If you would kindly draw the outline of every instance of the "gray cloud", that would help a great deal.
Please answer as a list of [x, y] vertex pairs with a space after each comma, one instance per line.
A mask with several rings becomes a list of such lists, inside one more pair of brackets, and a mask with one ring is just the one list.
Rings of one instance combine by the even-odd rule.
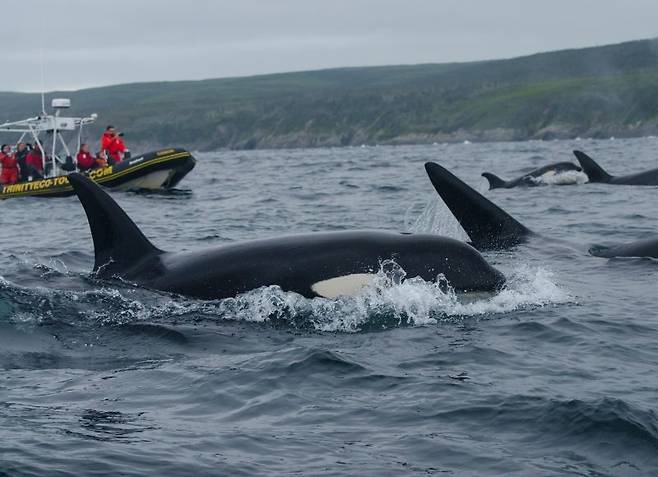
[[0, 39], [4, 75], [0, 75], [0, 90], [36, 91], [40, 89], [40, 49], [44, 51], [47, 89], [74, 89], [90, 86], [141, 81], [195, 79], [344, 66], [463, 61], [513, 56], [554, 49], [595, 45], [656, 36], [657, 3], [653, 0], [634, 0], [630, 5], [624, 2], [595, 0], [554, 0], [550, 2], [511, 0], [332, 0], [191, 0], [185, 1], [131, 0], [96, 1], [86, 0], [3, 0]]

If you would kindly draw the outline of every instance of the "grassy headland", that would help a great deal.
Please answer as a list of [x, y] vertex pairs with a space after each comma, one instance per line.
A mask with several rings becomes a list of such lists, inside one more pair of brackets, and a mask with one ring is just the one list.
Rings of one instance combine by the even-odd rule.
[[[64, 96], [72, 99], [75, 114], [100, 113], [100, 123], [89, 134], [94, 141], [105, 123], [112, 123], [126, 132], [129, 143], [146, 148], [175, 145], [204, 150], [227, 148], [235, 149], [417, 143], [471, 140], [520, 140], [538, 138], [633, 136], [658, 134], [658, 38], [598, 47], [551, 52], [510, 59], [465, 63], [349, 68], [197, 81], [141, 83], [88, 89], [63, 93], [49, 93], [48, 97]], [[0, 93], [0, 122], [34, 115], [39, 104], [38, 94]]]

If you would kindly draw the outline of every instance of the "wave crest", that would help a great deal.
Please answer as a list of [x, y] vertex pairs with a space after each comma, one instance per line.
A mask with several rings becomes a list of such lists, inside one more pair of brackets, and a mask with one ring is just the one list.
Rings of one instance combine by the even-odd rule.
[[510, 312], [525, 307], [536, 307], [571, 302], [571, 296], [555, 283], [551, 273], [541, 268], [522, 267], [513, 272], [505, 288], [493, 295], [485, 293], [457, 294], [441, 276], [433, 283], [417, 278], [404, 279], [404, 270], [389, 265], [390, 269], [382, 268], [371, 285], [367, 287], [357, 297], [343, 297], [333, 300], [321, 298], [307, 299], [293, 293], [286, 293], [276, 286], [265, 287], [236, 297], [204, 305], [215, 308], [217, 314], [224, 319], [257, 322], [270, 322], [330, 332], [358, 332], [410, 326], [434, 325], [444, 321], [458, 321], [467, 318]]
[[63, 291], [48, 289], [23, 289], [4, 280], [0, 282], [0, 293], [9, 300], [0, 300], [9, 322], [19, 325], [64, 324], [76, 326], [108, 326], [144, 322], [196, 321], [203, 320], [216, 321], [220, 320], [262, 323], [266, 322], [276, 326], [331, 332], [354, 332], [380, 330], [400, 327], [432, 325], [442, 322], [460, 321], [466, 318], [506, 313], [525, 307], [537, 307], [573, 301], [570, 295], [556, 284], [551, 273], [543, 268], [521, 267], [509, 274], [507, 285], [497, 293], [456, 293], [442, 275], [434, 282], [427, 282], [417, 277], [407, 278], [404, 270], [393, 261], [385, 261], [371, 284], [357, 296], [334, 299], [317, 298], [307, 299], [298, 294], [284, 291], [278, 286], [263, 287], [232, 298], [215, 301], [201, 301], [140, 289], [103, 288], [85, 291]]
[[530, 179], [534, 182], [541, 185], [564, 185], [583, 184], [588, 182], [588, 176], [584, 173], [579, 171], [571, 170], [569, 171], [565, 171], [553, 174], [546, 174]]

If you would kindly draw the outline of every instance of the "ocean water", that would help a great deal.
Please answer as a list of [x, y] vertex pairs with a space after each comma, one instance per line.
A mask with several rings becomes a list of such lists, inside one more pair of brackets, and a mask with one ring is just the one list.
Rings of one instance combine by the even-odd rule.
[[198, 154], [199, 165], [174, 192], [112, 194], [157, 246], [170, 251], [195, 249], [240, 240], [311, 231], [370, 229], [431, 232], [461, 238], [465, 236], [430, 185], [422, 163], [437, 160], [545, 238], [507, 251], [484, 254], [510, 278], [507, 288], [494, 295], [459, 296], [433, 284], [381, 273], [374, 285], [355, 298], [309, 300], [271, 287], [219, 302], [191, 300], [90, 277], [94, 251], [85, 216], [77, 199], [13, 199], [1, 202], [0, 263], [0, 475], [482, 475], [658, 475], [658, 261], [649, 259], [600, 259], [587, 255], [588, 245], [636, 240], [658, 234], [658, 188], [585, 184], [488, 191], [480, 172], [489, 171], [509, 179], [547, 163], [572, 159], [570, 150], [581, 147], [614, 174], [658, 167], [658, 138], [235, 152]]

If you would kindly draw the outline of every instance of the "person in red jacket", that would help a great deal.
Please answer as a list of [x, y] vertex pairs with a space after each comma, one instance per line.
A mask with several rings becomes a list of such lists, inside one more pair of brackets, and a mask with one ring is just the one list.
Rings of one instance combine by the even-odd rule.
[[125, 144], [123, 137], [124, 136], [123, 132], [121, 132], [117, 134], [117, 135], [115, 143], [114, 142], [115, 150], [119, 153], [120, 153], [122, 161], [125, 157], [125, 154], [127, 150]]
[[117, 134], [113, 126], [109, 125], [101, 138], [101, 150], [106, 151], [111, 164], [115, 164], [121, 162], [124, 153], [126, 149], [125, 144], [120, 134]]
[[11, 153], [11, 147], [6, 144], [2, 146], [0, 154], [0, 164], [2, 167], [2, 171], [0, 174], [0, 183], [5, 184], [14, 184], [18, 181], [19, 171], [18, 162], [14, 154]]
[[101, 150], [105, 151], [109, 150], [111, 144], [116, 136], [115, 128], [109, 124], [106, 129], [101, 138]]
[[120, 162], [123, 160], [126, 149], [125, 144], [123, 140], [123, 133], [119, 133], [115, 136], [115, 140], [110, 144], [109, 154], [115, 164]]
[[33, 179], [43, 178], [43, 168], [44, 170], [43, 158], [41, 150], [36, 142], [26, 157], [27, 175]]
[[82, 172], [89, 171], [97, 167], [96, 159], [89, 150], [89, 144], [81, 144], [80, 150], [77, 155], [76, 159], [78, 168]]

